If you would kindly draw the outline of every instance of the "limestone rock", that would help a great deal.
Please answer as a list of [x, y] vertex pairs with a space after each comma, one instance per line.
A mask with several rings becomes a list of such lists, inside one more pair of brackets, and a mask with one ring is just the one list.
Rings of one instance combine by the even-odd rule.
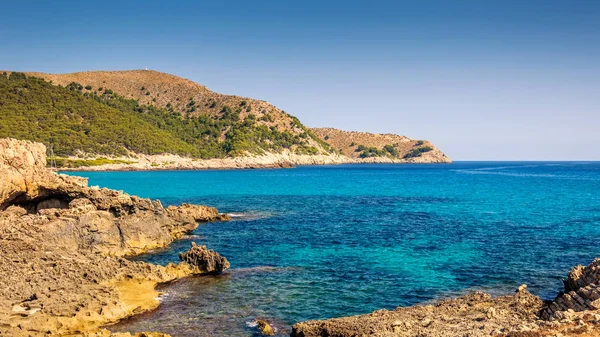
[[208, 250], [206, 246], [200, 246], [193, 242], [192, 241], [191, 248], [186, 252], [179, 253], [180, 260], [192, 266], [195, 274], [217, 274], [222, 272], [230, 267], [230, 265], [226, 258], [217, 253], [212, 250]]
[[526, 323], [537, 319], [537, 314], [542, 306], [542, 301], [537, 297], [529, 293], [525, 288], [513, 295], [494, 298], [485, 293], [477, 292], [455, 299], [436, 302], [434, 305], [419, 305], [404, 308], [400, 307], [393, 311], [381, 310], [371, 314], [317, 321], [310, 321], [294, 324], [291, 337], [313, 337], [334, 336], [339, 337], [362, 336], [422, 336], [435, 337], [458, 336], [490, 336], [499, 331], [516, 330]]
[[46, 168], [46, 148], [43, 144], [7, 138], [0, 140], [0, 183], [0, 211], [13, 204], [21, 204], [26, 205], [29, 201], [37, 199], [46, 199], [49, 195], [62, 196], [72, 194], [79, 194], [82, 188], [87, 184], [87, 180], [82, 178], [74, 178], [58, 175]]
[[600, 274], [600, 259], [596, 259], [587, 266], [575, 266], [569, 273], [568, 278], [564, 282], [565, 291], [557, 296], [553, 301], [549, 302], [541, 313], [540, 318], [547, 320], [562, 320], [567, 316], [570, 311], [575, 312], [581, 312], [600, 309]]
[[[170, 216], [159, 202], [127, 195], [123, 192], [87, 186], [87, 179], [57, 174], [46, 168], [45, 147], [39, 144], [11, 139], [0, 139], [0, 276], [0, 336], [110, 336], [109, 331], [98, 329], [103, 325], [155, 307], [158, 303], [154, 289], [156, 283], [169, 281], [198, 272], [219, 272], [230, 266], [226, 260], [216, 253], [209, 251], [189, 255], [190, 261], [198, 261], [199, 266], [191, 266], [187, 263], [165, 267], [126, 260], [121, 256], [144, 253], [150, 249], [166, 246], [179, 234], [195, 229], [200, 221], [223, 219], [214, 208], [186, 205], [181, 213], [192, 213], [184, 224], [177, 216]], [[140, 333], [133, 336], [161, 336], [153, 333]], [[178, 213], [178, 207], [172, 207], [173, 212]]]

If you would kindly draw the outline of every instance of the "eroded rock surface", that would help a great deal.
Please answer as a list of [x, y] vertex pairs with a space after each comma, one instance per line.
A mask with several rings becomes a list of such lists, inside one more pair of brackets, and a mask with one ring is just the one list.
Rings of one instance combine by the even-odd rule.
[[565, 291], [561, 293], [551, 302], [547, 306], [541, 314], [542, 318], [548, 320], [563, 320], [579, 316], [575, 313], [584, 313], [590, 311], [595, 311], [600, 309], [600, 259], [596, 259], [587, 266], [577, 266], [572, 269], [569, 274], [567, 280], [564, 281], [565, 287]]
[[218, 253], [212, 250], [208, 250], [206, 246], [200, 246], [193, 242], [192, 241], [191, 247], [188, 251], [180, 253], [179, 256], [180, 260], [190, 265], [194, 273], [205, 274], [217, 274], [222, 272], [230, 267], [230, 263]]
[[494, 298], [488, 294], [477, 292], [455, 299], [442, 301], [431, 305], [419, 305], [411, 307], [400, 307], [394, 310], [379, 310], [367, 315], [299, 323], [293, 326], [292, 336], [296, 337], [355, 336], [427, 336], [435, 337], [450, 336], [487, 336], [504, 333], [518, 329], [524, 321], [535, 320], [543, 302], [537, 297], [529, 293], [525, 288], [521, 288], [513, 295]]
[[[163, 207], [160, 202], [128, 195], [122, 192], [88, 186], [85, 179], [57, 174], [45, 168], [45, 147], [39, 144], [11, 139], [0, 139], [0, 276], [0, 336], [21, 336], [72, 335], [107, 336], [109, 332], [98, 329], [102, 325], [158, 306], [154, 285], [195, 273], [203, 273], [211, 265], [215, 273], [228, 267], [228, 262], [216, 253], [205, 256], [208, 260], [203, 263], [201, 255], [196, 254], [196, 264], [207, 268], [201, 268], [184, 263], [161, 266], [126, 260], [123, 256], [137, 254], [168, 245], [176, 238], [196, 228], [199, 222], [228, 219], [212, 207], [190, 205]], [[149, 333], [143, 333], [138, 336], [156, 336]], [[223, 260], [219, 264], [215, 255]]]

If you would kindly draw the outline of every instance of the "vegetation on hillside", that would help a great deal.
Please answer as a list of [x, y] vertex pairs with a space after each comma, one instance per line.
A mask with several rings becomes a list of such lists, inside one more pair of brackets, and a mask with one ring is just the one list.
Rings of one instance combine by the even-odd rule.
[[94, 159], [78, 159], [60, 158], [48, 157], [49, 165], [55, 165], [59, 168], [73, 168], [93, 166], [98, 166], [110, 164], [132, 164], [135, 162], [130, 161], [110, 159], [103, 157], [98, 158]]
[[387, 156], [395, 158], [399, 157], [399, 152], [397, 149], [398, 144], [389, 145], [389, 144], [380, 149], [373, 147], [367, 147], [363, 145], [359, 145], [355, 151], [356, 152], [360, 152], [359, 157], [362, 158], [376, 157]]
[[[286, 149], [303, 154], [317, 154], [320, 150], [311, 145], [310, 139], [317, 141], [323, 148], [330, 150], [329, 145], [317, 137], [296, 118], [292, 116], [292, 125], [302, 130], [299, 134], [258, 123], [255, 114], [249, 113], [244, 119], [239, 118], [242, 109], [248, 110], [246, 104], [235, 107], [222, 106], [218, 116], [209, 115], [185, 116], [168, 106], [164, 109], [149, 105], [140, 105], [138, 101], [125, 98], [106, 88], [99, 88], [94, 92], [92, 87], [73, 82], [63, 88], [34, 77], [27, 77], [21, 73], [13, 72], [9, 76], [0, 73], [0, 137], [10, 137], [38, 141], [52, 146], [55, 153], [60, 156], [76, 155], [81, 152], [102, 155], [125, 155], [130, 151], [146, 154], [168, 153], [205, 158], [217, 158], [242, 155], [247, 153], [260, 154], [266, 151], [279, 152]], [[192, 111], [197, 104], [190, 98], [187, 111]]]
[[428, 152], [433, 150], [433, 148], [429, 146], [419, 146], [421, 147], [416, 147], [403, 156], [403, 159], [407, 159], [411, 158], [420, 157], [423, 153]]

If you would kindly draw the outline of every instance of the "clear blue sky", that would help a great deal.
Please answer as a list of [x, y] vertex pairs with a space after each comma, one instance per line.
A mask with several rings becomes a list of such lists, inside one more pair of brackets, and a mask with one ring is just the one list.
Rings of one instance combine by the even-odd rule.
[[431, 140], [455, 160], [600, 160], [600, 0], [563, 0], [385, 1], [248, 1], [105, 1], [4, 1], [0, 23], [0, 69], [59, 73], [89, 70], [111, 70], [148, 68], [189, 78], [219, 92], [264, 99], [297, 116], [308, 126], [331, 126], [343, 129], [404, 134], [414, 138]]

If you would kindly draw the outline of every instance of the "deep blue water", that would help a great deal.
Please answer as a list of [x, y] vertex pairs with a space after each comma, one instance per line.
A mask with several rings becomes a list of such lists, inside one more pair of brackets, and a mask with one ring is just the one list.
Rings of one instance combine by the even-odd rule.
[[[203, 224], [195, 231], [193, 240], [216, 250], [229, 259], [233, 268], [224, 275], [186, 279], [161, 288], [167, 293], [159, 310], [119, 323], [114, 330], [158, 330], [178, 336], [252, 336], [254, 330], [246, 325], [258, 317], [274, 322], [281, 335], [289, 334], [290, 325], [299, 321], [367, 313], [380, 308], [394, 308], [481, 289], [497, 294], [511, 293], [520, 284], [527, 283], [532, 292], [545, 298], [552, 298], [561, 287], [561, 280], [573, 265], [588, 263], [600, 254], [600, 163], [462, 162], [448, 165], [358, 165], [303, 167], [275, 170], [132, 172], [76, 173], [90, 178], [90, 184], [123, 190], [133, 195], [160, 199], [164, 205], [187, 203], [207, 204], [234, 215], [232, 222]], [[144, 260], [162, 264], [178, 260], [177, 253], [189, 247], [189, 239], [175, 242], [170, 249], [139, 257]]]

